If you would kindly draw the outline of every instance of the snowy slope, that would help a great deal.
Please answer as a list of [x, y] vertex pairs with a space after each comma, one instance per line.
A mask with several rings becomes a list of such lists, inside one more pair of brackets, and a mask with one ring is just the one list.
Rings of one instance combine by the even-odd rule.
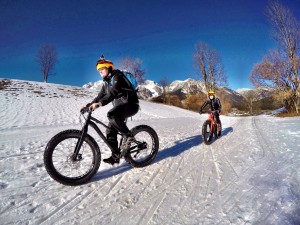
[[[201, 126], [208, 116], [173, 107], [141, 101], [141, 111], [129, 121], [129, 127], [141, 124], [151, 125], [157, 132], [160, 139], [160, 149], [154, 164], [144, 168], [133, 168], [123, 160], [118, 166], [112, 167], [102, 162], [99, 171], [89, 184], [76, 187], [63, 186], [52, 180], [46, 172], [43, 163], [43, 150], [52, 136], [62, 130], [72, 128], [80, 128], [79, 109], [93, 98], [96, 92], [74, 87], [31, 82], [15, 81], [0, 92], [0, 200], [0, 224], [248, 224], [300, 224], [300, 118], [279, 118], [267, 116], [251, 117], [221, 117], [223, 124], [223, 136], [209, 146], [203, 144], [200, 133]], [[110, 105], [94, 111], [95, 116], [105, 121]], [[109, 151], [96, 136], [103, 158], [109, 156]]]

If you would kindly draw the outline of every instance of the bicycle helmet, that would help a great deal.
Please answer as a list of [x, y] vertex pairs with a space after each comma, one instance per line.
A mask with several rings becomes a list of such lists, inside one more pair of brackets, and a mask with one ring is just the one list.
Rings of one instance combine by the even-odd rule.
[[215, 96], [215, 92], [212, 90], [211, 89], [208, 93], [208, 96]]
[[114, 66], [112, 62], [109, 60], [105, 59], [103, 55], [102, 55], [98, 61], [97, 61], [96, 65], [96, 69], [98, 70], [102, 68], [107, 68], [107, 69], [111, 68], [111, 70], [114, 70]]

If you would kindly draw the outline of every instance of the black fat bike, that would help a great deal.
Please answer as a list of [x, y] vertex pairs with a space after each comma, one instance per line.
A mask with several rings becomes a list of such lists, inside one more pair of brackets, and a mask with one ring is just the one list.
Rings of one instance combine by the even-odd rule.
[[[107, 128], [109, 127], [92, 116], [92, 112], [86, 108], [82, 111], [82, 115], [85, 119], [85, 121], [81, 131], [73, 129], [63, 131], [57, 134], [50, 140], [45, 149], [44, 156], [44, 161], [45, 167], [48, 173], [53, 179], [62, 184], [72, 186], [84, 184], [94, 176], [98, 170], [101, 162], [101, 154], [99, 146], [93, 137], [88, 134], [88, 127], [90, 126], [95, 129], [95, 130], [104, 142], [111, 150], [114, 154], [117, 151], [111, 146], [102, 132], [96, 124], [97, 123]], [[134, 140], [127, 149], [121, 149], [121, 154], [120, 158], [125, 158], [126, 161], [134, 167], [144, 167], [150, 164], [156, 157], [159, 147], [159, 140], [157, 134], [154, 129], [146, 125], [140, 125], [130, 129], [134, 137]], [[120, 139], [119, 150], [122, 144], [124, 134], [118, 132]]]

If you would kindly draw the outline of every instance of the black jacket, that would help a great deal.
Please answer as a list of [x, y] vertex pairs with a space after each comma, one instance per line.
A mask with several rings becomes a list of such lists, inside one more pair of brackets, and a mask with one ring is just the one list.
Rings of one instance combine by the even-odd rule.
[[199, 112], [203, 112], [201, 111], [208, 105], [210, 106], [210, 110], [213, 111], [218, 110], [220, 113], [222, 108], [221, 105], [220, 100], [217, 98], [212, 98], [214, 99], [209, 99], [206, 101], [205, 102], [201, 107], [199, 111]]
[[132, 88], [130, 83], [129, 82], [120, 70], [113, 70], [104, 80], [104, 82], [100, 91], [98, 95], [91, 103], [97, 103], [101, 102], [102, 106], [106, 105], [111, 102], [113, 102], [113, 105], [116, 106], [126, 103], [135, 103], [137, 104], [139, 102], [137, 94]]

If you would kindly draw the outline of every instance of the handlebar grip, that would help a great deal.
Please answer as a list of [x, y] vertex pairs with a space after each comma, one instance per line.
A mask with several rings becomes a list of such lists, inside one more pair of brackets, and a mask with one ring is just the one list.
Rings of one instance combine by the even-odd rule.
[[86, 112], [90, 112], [89, 107], [86, 107], [82, 108], [80, 112], [83, 114], [88, 113]]

